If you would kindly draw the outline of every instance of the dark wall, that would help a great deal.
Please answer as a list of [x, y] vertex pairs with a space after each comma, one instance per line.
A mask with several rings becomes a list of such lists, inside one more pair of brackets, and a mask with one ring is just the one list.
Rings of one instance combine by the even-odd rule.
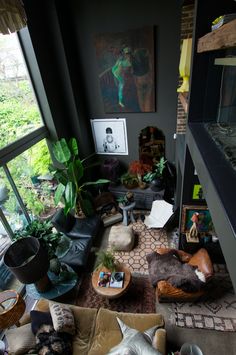
[[[109, 0], [79, 0], [68, 0], [66, 3], [52, 0], [40, 2], [40, 6], [30, 1], [26, 0], [26, 9], [29, 16], [37, 13], [37, 7], [41, 9], [42, 15], [46, 11], [50, 2], [50, 10], [53, 15], [52, 22], [48, 26], [57, 28], [56, 48], [61, 47], [59, 51], [54, 53], [54, 44], [44, 60], [39, 60], [44, 80], [55, 103], [55, 91], [52, 95], [52, 87], [48, 84], [47, 71], [51, 73], [64, 67], [65, 74], [60, 73], [60, 79], [64, 74], [66, 88], [60, 89], [63, 79], [54, 83], [54, 91], [62, 90], [58, 98], [63, 97], [63, 101], [58, 102], [58, 106], [65, 104], [69, 106], [73, 105], [73, 109], [68, 111], [68, 116], [65, 121], [60, 115], [55, 119], [60, 130], [59, 136], [62, 136], [63, 125], [67, 125], [67, 131], [76, 134], [84, 148], [84, 153], [90, 153], [93, 149], [93, 144], [90, 125], [90, 118], [125, 117], [127, 121], [129, 156], [120, 156], [120, 160], [127, 163], [131, 160], [138, 158], [138, 136], [142, 128], [149, 126], [156, 126], [162, 130], [166, 137], [166, 156], [169, 160], [174, 161], [175, 146], [173, 137], [176, 127], [177, 84], [179, 55], [180, 3], [170, 0], [162, 1], [150, 0], [146, 2], [140, 2], [132, 0], [121, 0], [117, 2]], [[150, 113], [134, 113], [104, 114], [104, 111], [97, 73], [96, 56], [93, 38], [95, 34], [110, 32], [119, 32], [144, 26], [155, 26], [156, 70], [156, 112]], [[29, 24], [29, 29], [33, 36], [34, 45], [39, 54], [45, 45], [48, 50], [53, 37], [38, 23], [38, 27], [32, 19]], [[63, 55], [63, 62], [56, 68], [60, 51]], [[37, 41], [37, 36], [42, 37], [39, 31], [45, 32], [41, 42]], [[53, 55], [56, 62], [52, 61]], [[57, 18], [54, 16], [56, 11]]]

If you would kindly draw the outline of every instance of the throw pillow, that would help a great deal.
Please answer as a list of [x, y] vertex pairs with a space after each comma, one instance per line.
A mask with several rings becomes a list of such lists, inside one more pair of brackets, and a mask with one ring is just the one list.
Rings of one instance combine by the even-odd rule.
[[116, 346], [110, 350], [109, 355], [143, 355], [141, 354], [150, 355], [162, 355], [159, 351], [153, 348], [152, 343], [154, 336], [158, 326], [155, 326], [149, 329], [142, 333], [135, 329], [129, 327], [125, 324], [118, 318], [117, 318], [123, 337], [122, 341]]
[[14, 328], [7, 330], [5, 334], [8, 345], [8, 350], [9, 354], [14, 355], [19, 355], [24, 354], [31, 350], [35, 348], [35, 337], [31, 329], [31, 324], [29, 323], [18, 328]]
[[76, 330], [75, 327], [75, 322], [73, 313], [69, 306], [63, 304], [55, 303], [51, 301], [49, 303], [50, 312], [52, 317], [53, 325], [55, 331], [60, 332], [65, 332], [74, 335]]
[[31, 328], [33, 333], [36, 334], [39, 329], [42, 325], [53, 325], [52, 318], [50, 312], [45, 312], [34, 310], [33, 309], [30, 313], [31, 321]]
[[53, 355], [72, 355], [72, 339], [70, 334], [66, 333], [59, 333], [55, 331], [52, 325], [42, 325], [39, 329], [36, 334], [36, 340], [35, 351], [36, 349], [38, 355], [44, 355], [48, 354]]

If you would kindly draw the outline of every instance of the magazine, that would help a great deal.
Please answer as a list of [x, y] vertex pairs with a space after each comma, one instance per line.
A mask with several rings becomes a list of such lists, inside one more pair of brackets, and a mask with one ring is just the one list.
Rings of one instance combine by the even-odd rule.
[[123, 287], [125, 274], [124, 272], [115, 272], [111, 273], [109, 272], [101, 271], [99, 274], [98, 282], [98, 286], [100, 287], [104, 287], [109, 288], [107, 287], [114, 288], [121, 288]]
[[111, 278], [111, 273], [109, 272], [105, 272], [101, 271], [99, 274], [98, 282], [98, 286], [101, 287], [109, 287], [110, 282]]
[[125, 275], [124, 272], [113, 272], [111, 275], [110, 283], [109, 287], [114, 288], [122, 288], [124, 283], [124, 279]]

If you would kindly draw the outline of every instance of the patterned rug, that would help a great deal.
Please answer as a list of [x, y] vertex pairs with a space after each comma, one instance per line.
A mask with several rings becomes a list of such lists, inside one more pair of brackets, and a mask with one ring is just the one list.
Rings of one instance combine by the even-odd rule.
[[232, 332], [236, 331], [236, 298], [230, 278], [227, 273], [222, 272], [214, 275], [214, 278], [209, 283], [207, 289], [207, 295], [205, 300], [201, 302], [191, 303], [177, 303], [175, 306], [175, 313], [176, 325], [181, 327], [209, 329], [214, 330]]
[[127, 252], [123, 251], [115, 252], [115, 256], [116, 260], [127, 265], [131, 272], [137, 272], [143, 274], [148, 274], [148, 265], [146, 259], [146, 255], [160, 247], [166, 248], [168, 247], [168, 243], [166, 231], [162, 229], [148, 229], [144, 223], [140, 219], [138, 221], [132, 224], [132, 226], [135, 236], [135, 246], [132, 251]]
[[91, 278], [91, 274], [85, 274], [79, 288], [76, 305], [84, 307], [99, 308], [101, 307], [110, 309], [110, 310], [122, 312], [141, 313], [155, 313], [155, 290], [150, 283], [149, 278], [144, 275], [140, 275], [132, 274], [132, 282], [129, 288], [126, 293], [119, 298], [115, 299], [109, 301], [109, 304], [107, 304], [106, 300], [95, 292], [92, 286]]

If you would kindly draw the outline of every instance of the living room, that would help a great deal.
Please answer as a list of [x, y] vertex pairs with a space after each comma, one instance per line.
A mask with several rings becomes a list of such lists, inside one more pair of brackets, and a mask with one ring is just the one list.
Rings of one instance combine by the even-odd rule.
[[[30, 140], [22, 140], [18, 146], [10, 146], [12, 152], [3, 149], [1, 165], [5, 166], [10, 160], [43, 138], [47, 138], [47, 143], [51, 152], [53, 143], [64, 137], [68, 139], [75, 137], [78, 143], [79, 157], [83, 159], [97, 152], [91, 122], [110, 120], [125, 121], [127, 148], [126, 154], [112, 154], [112, 158], [117, 158], [121, 167], [126, 170], [131, 162], [140, 160], [140, 135], [148, 126], [160, 130], [164, 137], [164, 157], [170, 165], [175, 167], [177, 175], [176, 188], [172, 200], [175, 212], [173, 224], [178, 230], [183, 215], [182, 206], [194, 206], [199, 214], [199, 207], [208, 205], [217, 237], [217, 251], [209, 249], [217, 257], [223, 253], [234, 287], [235, 283], [234, 252], [235, 245], [233, 215], [233, 205], [229, 198], [234, 194], [233, 184], [234, 178], [230, 168], [223, 169], [229, 177], [229, 186], [223, 188], [224, 197], [218, 192], [221, 180], [213, 181], [204, 170], [191, 135], [187, 133], [187, 145], [184, 141], [185, 135], [186, 116], [177, 93], [179, 79], [180, 39], [191, 37], [195, 13], [198, 25], [195, 29], [196, 39], [210, 32], [210, 23], [221, 14], [235, 12], [235, 1], [228, 0], [224, 5], [212, 8], [208, 3], [205, 8], [201, 1], [197, 1], [198, 8], [194, 8], [194, 1], [164, 2], [150, 1], [146, 3], [122, 0], [119, 4], [110, 1], [68, 1], [66, 5], [61, 2], [51, 0], [33, 4], [30, 0], [23, 0], [28, 26], [18, 32], [44, 123], [37, 133], [30, 136]], [[153, 71], [154, 101], [151, 108], [125, 109], [121, 100], [114, 111], [106, 107], [100, 84], [98, 52], [102, 46], [102, 39], [124, 33], [123, 44], [125, 44], [132, 30], [136, 31], [147, 27], [152, 29], [153, 53]], [[174, 326], [173, 314], [167, 305], [158, 303], [156, 312], [164, 315], [167, 332], [168, 350], [177, 351], [184, 342], [197, 343], [205, 355], [212, 352], [216, 354], [233, 352], [233, 333], [195, 328], [190, 329]], [[150, 244], [158, 242], [154, 247], [180, 247], [174, 241], [154, 229], [142, 236], [143, 221], [153, 205], [149, 202], [148, 209], [134, 209], [134, 217], [139, 238]], [[190, 102], [189, 121], [194, 121], [193, 116], [200, 115], [200, 107], [204, 106], [203, 100], [194, 102], [194, 98], [204, 91], [199, 84], [192, 89]], [[194, 185], [203, 187], [204, 201], [192, 200]], [[97, 154], [91, 157], [93, 161], [103, 165], [108, 154]], [[147, 271], [147, 263], [134, 267], [132, 272]], [[101, 177], [96, 168], [90, 174], [89, 181]], [[197, 250], [194, 244], [190, 242], [184, 250], [189, 252]], [[107, 247], [109, 231], [105, 230], [103, 247]], [[197, 80], [197, 76], [201, 70], [195, 64], [193, 77]], [[88, 269], [92, 270], [94, 261], [91, 256], [88, 260]], [[8, 232], [8, 225], [1, 213], [0, 219]], [[204, 57], [204, 69], [200, 76], [206, 76], [205, 62], [209, 59]], [[212, 97], [212, 103], [218, 100], [218, 93]], [[205, 20], [201, 19], [204, 10], [207, 14]], [[148, 195], [148, 190], [144, 190], [139, 194]], [[142, 253], [139, 249], [138, 255], [140, 263]], [[112, 43], [107, 52], [114, 50]], [[219, 68], [218, 78], [222, 74]], [[213, 112], [212, 106], [207, 112]], [[95, 242], [94, 251], [98, 247]], [[198, 175], [194, 174], [195, 169]]]

